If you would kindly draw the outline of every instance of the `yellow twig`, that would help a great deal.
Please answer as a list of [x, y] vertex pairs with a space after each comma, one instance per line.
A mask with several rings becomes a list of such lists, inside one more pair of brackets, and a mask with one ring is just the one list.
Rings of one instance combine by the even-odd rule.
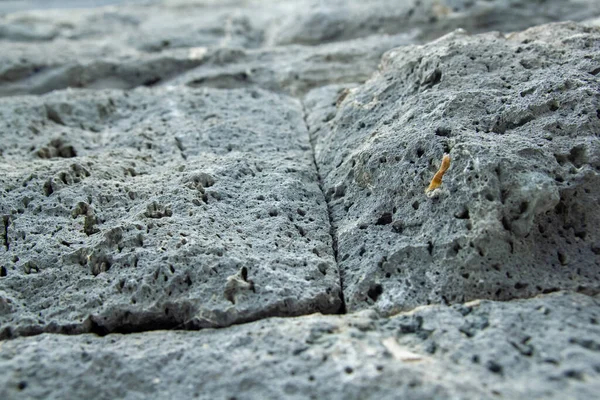
[[436, 189], [441, 186], [443, 176], [450, 166], [450, 158], [449, 154], [444, 154], [440, 167], [432, 179], [429, 186], [425, 192], [427, 193]]

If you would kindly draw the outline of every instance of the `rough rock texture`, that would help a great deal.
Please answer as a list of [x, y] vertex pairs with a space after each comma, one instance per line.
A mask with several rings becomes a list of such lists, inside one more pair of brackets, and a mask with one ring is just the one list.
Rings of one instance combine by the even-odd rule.
[[3, 342], [0, 351], [0, 396], [5, 399], [29, 398], [33, 399], [87, 397], [92, 392], [97, 399], [192, 398], [210, 399], [217, 398], [264, 399], [299, 398], [363, 399], [368, 398], [454, 399], [534, 398], [546, 399], [594, 398], [600, 387], [600, 302], [582, 294], [559, 293], [540, 298], [503, 303], [484, 301], [458, 306], [430, 306], [387, 319], [379, 319], [371, 312], [342, 316], [311, 316], [288, 319], [270, 319], [222, 329], [197, 332], [177, 332], [169, 331], [99, 337], [93, 335], [65, 336], [48, 334]]
[[[310, 93], [306, 102], [316, 155], [336, 230], [337, 251], [349, 310], [373, 306], [386, 313], [430, 303], [461, 302], [478, 298], [507, 299], [564, 289], [597, 293], [600, 285], [600, 218], [597, 207], [600, 201], [600, 75], [600, 29], [568, 24], [545, 26], [506, 36], [495, 33], [473, 36], [458, 31], [425, 46], [410, 46], [392, 50], [383, 57], [379, 72], [362, 87], [346, 90], [334, 86]], [[440, 188], [428, 195], [424, 193], [445, 152], [453, 160]]]
[[[281, 398], [418, 399], [590, 399], [600, 391], [600, 229], [600, 141], [600, 8], [597, 0], [376, 0], [372, 1], [156, 0], [24, 1], [0, 0], [0, 370], [0, 399], [127, 398], [277, 399]], [[424, 193], [445, 152], [453, 159], [439, 189]], [[569, 19], [583, 22], [539, 26], [520, 33], [527, 27]], [[65, 10], [61, 7], [106, 5], [110, 7]]]
[[[298, 94], [314, 86], [337, 82], [364, 81], [376, 66], [382, 53], [409, 40], [420, 42], [436, 38], [456, 28], [464, 28], [474, 33], [497, 29], [511, 31], [542, 23], [566, 19], [579, 20], [600, 15], [596, 0], [556, 0], [540, 2], [507, 0], [464, 1], [460, 0], [410, 0], [399, 2], [380, 0], [365, 2], [340, 0], [324, 2], [310, 0], [273, 2], [233, 0], [229, 1], [201, 1], [178, 0], [169, 2], [147, 1], [141, 5], [128, 0], [124, 6], [69, 11], [48, 10], [0, 15], [0, 48], [3, 54], [0, 64], [0, 95], [39, 94], [67, 87], [115, 88], [122, 89], [161, 84], [188, 70], [203, 66], [186, 83], [224, 87], [239, 87], [254, 83], [269, 89], [283, 90]], [[47, 2], [34, 2], [39, 7], [48, 8]], [[9, 1], [3, 10], [12, 11]]]
[[216, 90], [180, 88], [176, 90], [142, 89], [126, 93], [114, 91], [65, 91], [41, 97], [17, 97], [0, 100], [2, 130], [16, 132], [4, 144], [0, 178], [5, 241], [0, 257], [4, 274], [1, 287], [3, 311], [0, 320], [2, 337], [43, 332], [136, 331], [150, 328], [223, 326], [273, 315], [297, 315], [315, 312], [332, 313], [340, 308], [339, 279], [331, 245], [326, 205], [318, 185], [299, 101], [258, 90]]
[[186, 85], [192, 87], [212, 87], [221, 88], [244, 87], [259, 87], [278, 92], [284, 92], [297, 96], [301, 96], [311, 89], [332, 83], [345, 84], [364, 81], [371, 76], [379, 61], [382, 54], [388, 49], [414, 42], [414, 35], [401, 34], [392, 36], [384, 35], [376, 35], [344, 42], [312, 46], [294, 45], [267, 49], [237, 50], [227, 55], [227, 63], [217, 62], [208, 62], [167, 81], [165, 85]]

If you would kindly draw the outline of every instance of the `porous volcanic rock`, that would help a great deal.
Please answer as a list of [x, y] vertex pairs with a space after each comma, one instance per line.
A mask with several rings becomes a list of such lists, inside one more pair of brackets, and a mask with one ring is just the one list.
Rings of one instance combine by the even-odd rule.
[[296, 96], [302, 96], [311, 89], [330, 84], [350, 84], [367, 80], [376, 68], [383, 53], [391, 48], [414, 43], [414, 36], [407, 34], [397, 35], [378, 35], [346, 41], [341, 43], [336, 42], [313, 46], [293, 45], [261, 49], [238, 50], [230, 52], [226, 62], [222, 62], [220, 58], [213, 57], [203, 64], [162, 83], [166, 85], [185, 85], [191, 87], [212, 87], [219, 88], [258, 87], [277, 92], [282, 92]]
[[[596, 0], [552, 0], [542, 2], [503, 0], [467, 1], [413, 0], [394, 2], [388, 0], [362, 1], [339, 0], [324, 2], [312, 0], [289, 0], [279, 2], [182, 0], [178, 1], [129, 1], [120, 6], [73, 10], [47, 10], [48, 2], [32, 1], [30, 6], [44, 9], [0, 15], [0, 95], [39, 94], [70, 87], [130, 89], [139, 86], [152, 86], [176, 81], [194, 86], [243, 87], [254, 85], [301, 95], [311, 88], [330, 83], [362, 82], [368, 78], [384, 51], [403, 44], [426, 42], [461, 27], [473, 33], [484, 32], [494, 29], [510, 32], [538, 24], [569, 19], [578, 21], [600, 15]], [[188, 77], [178, 75], [191, 71]]]
[[556, 293], [539, 298], [507, 302], [484, 301], [454, 306], [429, 306], [389, 318], [379, 318], [371, 311], [342, 316], [315, 315], [285, 319], [273, 318], [221, 329], [209, 329], [198, 332], [166, 331], [100, 337], [90, 334], [74, 336], [45, 334], [2, 342], [0, 350], [0, 396], [4, 399], [39, 399], [94, 396], [99, 399], [189, 398], [292, 399], [363, 399], [367, 398], [454, 399], [538, 399], [593, 398], [600, 388], [600, 327], [600, 302], [583, 294]]
[[[343, 90], [337, 86], [312, 91], [305, 100], [317, 164], [322, 176], [336, 234], [338, 258], [349, 311], [372, 306], [387, 313], [432, 303], [457, 303], [479, 298], [506, 300], [567, 288], [596, 294], [600, 286], [600, 142], [597, 137], [600, 131], [600, 29], [564, 23], [538, 27], [506, 36], [494, 33], [471, 36], [459, 30], [427, 45], [401, 47], [384, 54], [379, 72], [362, 86]], [[446, 152], [453, 160], [440, 188], [426, 195], [425, 191]]]
[[0, 165], [2, 233], [0, 293], [2, 301], [1, 334], [2, 338], [46, 332], [122, 332], [171, 327], [192, 328], [223, 326], [269, 316], [337, 312], [340, 307], [339, 277], [332, 250], [326, 203], [318, 186], [300, 101], [259, 90], [178, 89], [139, 89], [131, 92], [70, 90], [39, 97], [16, 97], [0, 99], [0, 130], [15, 132], [2, 145], [4, 162]]
[[[0, 370], [0, 399], [126, 398], [277, 399], [592, 399], [600, 392], [600, 140], [600, 37], [598, 0], [328, 0], [47, 0], [0, 0]], [[446, 152], [452, 160], [439, 188], [425, 193]], [[537, 25], [566, 20], [583, 22]]]

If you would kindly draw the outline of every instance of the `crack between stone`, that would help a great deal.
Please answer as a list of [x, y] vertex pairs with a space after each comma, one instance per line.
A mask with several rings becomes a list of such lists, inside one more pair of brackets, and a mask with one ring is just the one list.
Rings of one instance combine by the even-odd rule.
[[[308, 317], [312, 313], [291, 314], [274, 310], [268, 310], [258, 314], [247, 317], [226, 325], [215, 326], [208, 324], [201, 318], [195, 318], [182, 320], [176, 317], [170, 318], [155, 318], [143, 324], [129, 324], [125, 323], [112, 329], [108, 328], [101, 323], [98, 316], [90, 315], [83, 322], [79, 323], [60, 325], [53, 323], [46, 326], [33, 326], [21, 328], [20, 332], [13, 332], [11, 328], [0, 330], [0, 343], [3, 341], [29, 337], [45, 334], [72, 336], [86, 334], [91, 334], [102, 337], [112, 334], [132, 334], [156, 331], [200, 331], [206, 329], [222, 329], [272, 318], [287, 318]], [[410, 309], [383, 315], [378, 313], [379, 318], [389, 319], [402, 315], [409, 315], [417, 308], [443, 306], [442, 304], [433, 304], [429, 305], [423, 305]], [[538, 296], [515, 298], [501, 301], [494, 299], [494, 303], [507, 303], [532, 299]], [[597, 294], [588, 293], [570, 290], [559, 290], [556, 292], [571, 293], [578, 293], [595, 299]], [[340, 312], [336, 314], [323, 314], [326, 315], [339, 315], [344, 314]], [[462, 303], [455, 303], [466, 305], [474, 301]]]
[[182, 138], [176, 137], [175, 138], [175, 142], [176, 146], [178, 149], [183, 160], [187, 160], [187, 157], [185, 153], [185, 148], [181, 139]]
[[[291, 313], [279, 308], [280, 305], [275, 304], [264, 310], [238, 319], [228, 324], [218, 324], [197, 314], [198, 310], [189, 309], [181, 315], [164, 316], [156, 315], [146, 318], [145, 322], [123, 321], [110, 327], [103, 323], [101, 315], [88, 315], [83, 322], [60, 324], [53, 322], [43, 326], [37, 325], [17, 327], [17, 330], [10, 327], [0, 330], [0, 341], [12, 340], [20, 338], [31, 337], [43, 334], [52, 334], [68, 336], [91, 334], [101, 337], [113, 334], [132, 334], [156, 331], [200, 331], [206, 329], [222, 329], [272, 318], [290, 318], [305, 317], [317, 312], [326, 315], [337, 315], [338, 313], [314, 309], [307, 312], [297, 313]], [[127, 319], [127, 315], [135, 314], [125, 310], [119, 310], [119, 318]], [[186, 305], [180, 305], [182, 309], [186, 309]]]
[[326, 204], [329, 223], [329, 232], [332, 242], [332, 248], [339, 278], [341, 304], [337, 314], [346, 314], [347, 312], [346, 302], [344, 292], [344, 284], [342, 272], [340, 269], [338, 259], [338, 246], [335, 229], [333, 221], [333, 215], [330, 204], [325, 193], [322, 176], [316, 157], [315, 145], [310, 134], [310, 129], [307, 118], [307, 113], [305, 105], [303, 101], [299, 99], [302, 107], [303, 119], [311, 149], [312, 158], [318, 181], [318, 185]]
[[8, 234], [8, 227], [10, 223], [10, 216], [8, 215], [4, 215], [3, 218], [3, 223], [4, 229], [3, 233], [4, 237], [4, 241], [3, 239], [5, 249], [8, 251], [10, 247], [10, 244]]

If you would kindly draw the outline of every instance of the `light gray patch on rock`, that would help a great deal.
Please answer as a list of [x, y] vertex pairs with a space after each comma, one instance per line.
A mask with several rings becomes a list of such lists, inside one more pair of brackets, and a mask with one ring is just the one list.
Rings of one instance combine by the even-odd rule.
[[[326, 87], [309, 93], [305, 100], [308, 123], [335, 228], [339, 262], [349, 311], [372, 307], [387, 313], [432, 303], [456, 303], [478, 298], [507, 300], [566, 288], [593, 294], [600, 288], [600, 217], [596, 207], [600, 199], [600, 146], [596, 136], [600, 129], [599, 67], [600, 63], [600, 30], [567, 23], [542, 26], [506, 36], [496, 33], [472, 36], [459, 31], [426, 45], [402, 47], [385, 53], [378, 74], [358, 88]], [[424, 193], [446, 152], [453, 159], [440, 188], [428, 195]]]
[[85, 1], [77, 0], [2, 0], [0, 3], [0, 13], [13, 13], [21, 11], [40, 10], [48, 11], [49, 10], [59, 9], [63, 11], [81, 8], [91, 8], [113, 5], [139, 3], [149, 3], [152, 1], [156, 2], [158, 0], [89, 0]]
[[587, 19], [581, 22], [583, 25], [588, 26], [600, 26], [600, 17], [596, 18]]
[[[130, 92], [69, 90], [38, 97], [17, 97], [0, 99], [0, 129], [9, 140], [2, 143], [0, 209], [4, 245], [0, 249], [1, 334], [2, 338], [40, 333], [125, 332], [177, 327], [192, 329], [225, 326], [266, 317], [337, 312], [340, 306], [339, 277], [332, 249], [326, 205], [318, 185], [300, 101], [260, 90], [177, 89], [138, 89]], [[248, 284], [232, 287], [229, 277], [236, 274]]]
[[219, 329], [207, 329], [200, 332], [160, 331], [126, 335], [114, 334], [103, 337], [91, 335], [70, 336], [45, 334], [3, 342], [0, 351], [0, 395], [3, 399], [40, 398], [143, 398], [147, 397], [273, 399], [288, 398], [377, 399], [470, 399], [593, 398], [600, 388], [599, 320], [600, 308], [598, 300], [581, 294], [557, 293], [539, 298], [503, 303], [488, 301], [452, 306], [430, 306], [389, 318], [380, 318], [372, 311], [340, 316], [313, 315], [295, 318], [275, 318]]

